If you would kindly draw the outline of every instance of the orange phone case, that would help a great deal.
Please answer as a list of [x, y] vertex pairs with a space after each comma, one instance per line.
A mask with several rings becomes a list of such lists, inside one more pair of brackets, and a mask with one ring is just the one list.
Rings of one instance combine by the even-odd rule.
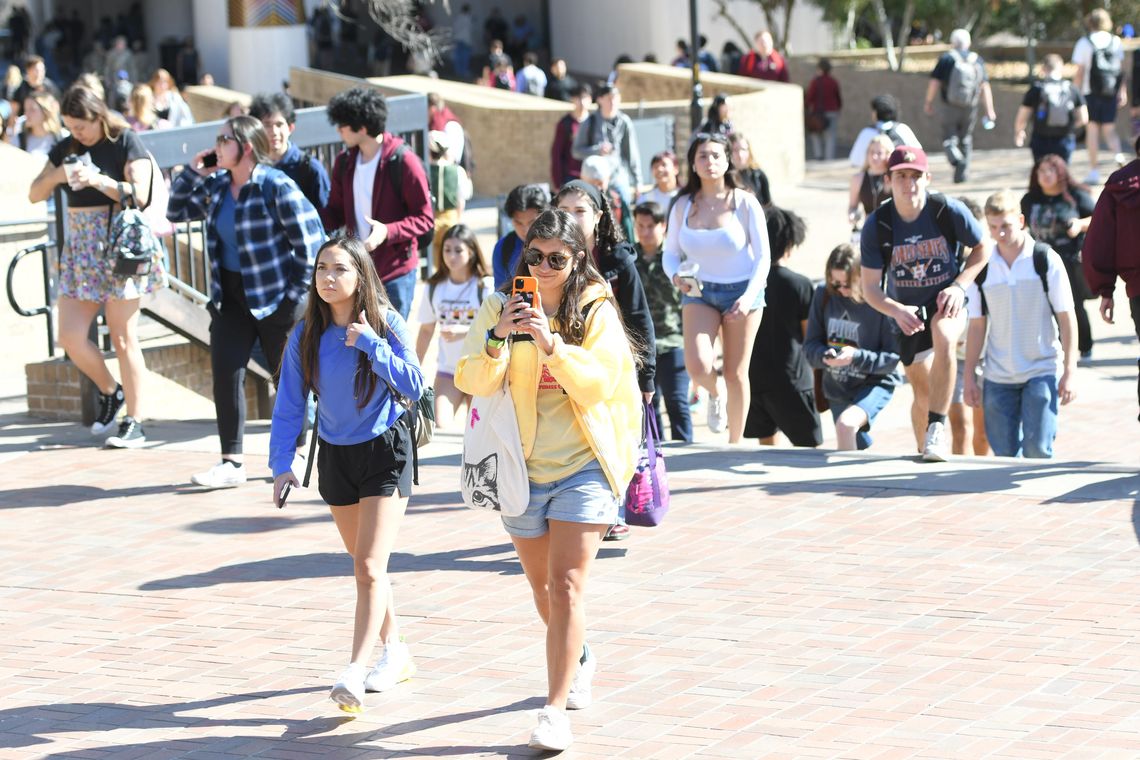
[[527, 276], [517, 276], [513, 278], [513, 284], [512, 295], [516, 293], [522, 293], [528, 297], [529, 304], [533, 307], [537, 302], [537, 282], [536, 278]]

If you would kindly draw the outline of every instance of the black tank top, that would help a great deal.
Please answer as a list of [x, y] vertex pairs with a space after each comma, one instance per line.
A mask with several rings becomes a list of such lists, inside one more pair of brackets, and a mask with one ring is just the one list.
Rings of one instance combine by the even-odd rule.
[[885, 189], [884, 182], [885, 175], [874, 176], [865, 170], [859, 193], [859, 199], [865, 213], [869, 215], [873, 211], [885, 200], [891, 197], [889, 191]]

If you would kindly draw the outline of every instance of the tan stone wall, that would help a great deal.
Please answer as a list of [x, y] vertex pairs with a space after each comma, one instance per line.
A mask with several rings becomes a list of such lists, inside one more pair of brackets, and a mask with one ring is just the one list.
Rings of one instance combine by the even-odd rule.
[[[42, 418], [77, 421], [81, 419], [81, 374], [71, 361], [65, 358], [57, 358], [27, 364], [25, 368], [27, 383], [27, 401], [29, 414]], [[212, 399], [212, 379], [209, 350], [187, 341], [186, 343], [145, 348], [143, 352], [148, 371], [166, 378], [208, 399]], [[258, 383], [247, 374], [245, 385], [247, 419], [261, 419], [258, 403]], [[112, 362], [114, 354], [107, 353], [105, 358]]]
[[248, 106], [253, 97], [249, 94], [217, 86], [206, 86], [196, 85], [187, 87], [183, 91], [184, 98], [189, 106], [195, 122], [205, 122], [223, 119], [225, 110], [235, 101], [240, 102]]

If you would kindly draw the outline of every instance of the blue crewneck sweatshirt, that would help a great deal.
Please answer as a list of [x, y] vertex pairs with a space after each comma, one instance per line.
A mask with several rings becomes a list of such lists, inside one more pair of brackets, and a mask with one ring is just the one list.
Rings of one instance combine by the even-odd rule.
[[[373, 439], [391, 427], [406, 410], [392, 397], [386, 381], [400, 394], [414, 401], [419, 399], [423, 390], [423, 374], [409, 340], [407, 325], [395, 310], [387, 309], [388, 334], [382, 339], [370, 326], [359, 337], [353, 347], [345, 345], [346, 327], [330, 326], [321, 336], [319, 350], [319, 376], [315, 390], [318, 398], [318, 434], [321, 440], [336, 445], [352, 445]], [[300, 339], [305, 323], [301, 320], [291, 333], [283, 358], [272, 418], [269, 463], [274, 477], [290, 470], [306, 410], [306, 399], [302, 386]], [[354, 379], [359, 351], [367, 356], [378, 379], [375, 390], [363, 408], [358, 408], [354, 393]]]

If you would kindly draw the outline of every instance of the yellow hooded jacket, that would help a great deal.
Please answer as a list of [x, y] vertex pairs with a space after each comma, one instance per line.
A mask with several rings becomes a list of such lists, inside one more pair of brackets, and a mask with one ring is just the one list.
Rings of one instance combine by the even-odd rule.
[[498, 291], [487, 296], [466, 338], [454, 377], [455, 387], [470, 395], [487, 396], [499, 390], [509, 366], [511, 394], [519, 425], [524, 457], [530, 459], [537, 427], [537, 394], [543, 363], [566, 392], [579, 427], [602, 468], [616, 497], [621, 498], [633, 475], [638, 460], [641, 434], [642, 404], [632, 353], [608, 286], [592, 283], [583, 293], [581, 305], [596, 301], [586, 320], [586, 330], [581, 346], [568, 345], [555, 332], [553, 353], [544, 354], [533, 341], [508, 342], [498, 358], [492, 358], [485, 349], [486, 331], [496, 325], [507, 297]]

